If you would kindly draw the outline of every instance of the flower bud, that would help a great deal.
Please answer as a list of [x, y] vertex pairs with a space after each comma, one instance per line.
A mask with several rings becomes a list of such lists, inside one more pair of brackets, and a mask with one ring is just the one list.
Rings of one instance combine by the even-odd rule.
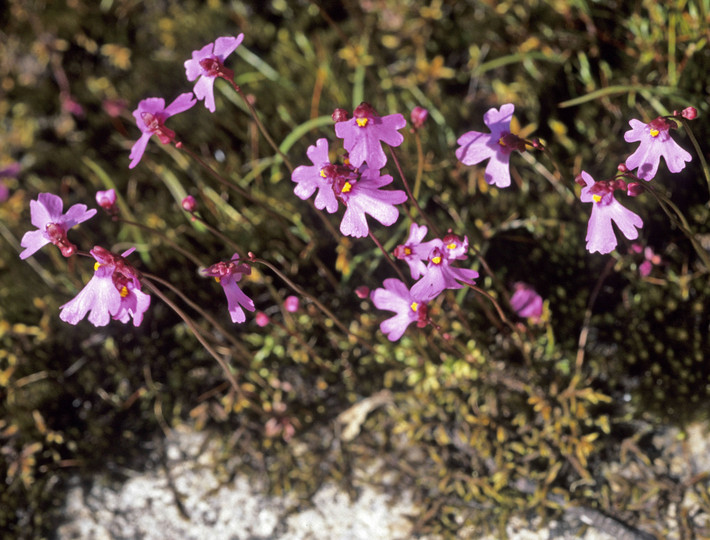
[[417, 106], [411, 111], [411, 121], [415, 130], [420, 129], [428, 118], [429, 114], [427, 109]]
[[626, 187], [628, 196], [633, 197], [637, 196], [642, 193], [643, 189], [642, 185], [638, 182], [629, 182]]
[[682, 111], [681, 116], [686, 119], [689, 120], [694, 120], [697, 116], [697, 110], [693, 107], [687, 107]]
[[629, 171], [627, 165], [626, 167], [625, 163], [621, 163], [617, 166], [617, 170], [622, 173], [625, 173]]
[[299, 301], [298, 297], [291, 295], [286, 298], [284, 302], [284, 307], [287, 311], [292, 313], [297, 311], [299, 308]]
[[355, 289], [355, 293], [360, 299], [364, 299], [368, 297], [370, 292], [369, 287], [362, 285], [364, 286], [360, 286]]
[[187, 212], [191, 213], [195, 212], [197, 205], [196, 201], [194, 197], [189, 195], [183, 199], [181, 204], [183, 209]]
[[101, 207], [107, 212], [111, 214], [116, 213], [115, 202], [116, 204], [116, 194], [114, 189], [110, 189], [103, 191], [97, 191], [96, 196], [96, 200], [97, 204]]
[[255, 316], [255, 320], [256, 324], [260, 327], [264, 327], [268, 325], [270, 321], [268, 316], [264, 313], [260, 311], [258, 312], [257, 312]]
[[348, 112], [344, 109], [340, 108], [336, 108], [333, 112], [332, 114], [332, 118], [335, 123], [340, 122], [347, 121], [348, 119]]

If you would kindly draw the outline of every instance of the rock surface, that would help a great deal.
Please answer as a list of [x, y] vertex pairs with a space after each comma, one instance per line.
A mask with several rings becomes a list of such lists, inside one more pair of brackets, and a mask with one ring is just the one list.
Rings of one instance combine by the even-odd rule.
[[[66, 495], [64, 523], [58, 528], [56, 537], [60, 540], [78, 539], [147, 540], [179, 539], [184, 540], [333, 540], [391, 540], [413, 538], [413, 523], [419, 512], [409, 491], [400, 492], [394, 497], [367, 483], [367, 471], [358, 471], [355, 483], [359, 496], [352, 501], [345, 491], [333, 484], [324, 484], [308, 502], [293, 497], [268, 495], [264, 485], [239, 475], [226, 481], [220, 480], [214, 471], [218, 444], [212, 444], [208, 434], [175, 429], [167, 440], [165, 464], [131, 477], [120, 485], [111, 485], [99, 478], [83, 483], [78, 477]], [[507, 527], [508, 538], [514, 540], [558, 539], [619, 540], [595, 528], [583, 529], [584, 516], [574, 519], [565, 519], [542, 528], [520, 520], [512, 520]], [[474, 538], [473, 533], [462, 528], [457, 538]]]

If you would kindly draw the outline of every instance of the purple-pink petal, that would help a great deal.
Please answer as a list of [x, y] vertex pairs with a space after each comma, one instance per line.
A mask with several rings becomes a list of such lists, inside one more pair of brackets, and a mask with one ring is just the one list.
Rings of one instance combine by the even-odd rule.
[[515, 283], [515, 291], [510, 300], [511, 306], [518, 316], [524, 318], [531, 318], [535, 320], [539, 319], [542, 314], [543, 308], [543, 301], [541, 296], [530, 286], [521, 282]]
[[241, 33], [235, 37], [230, 36], [228, 37], [221, 37], [216, 39], [214, 47], [214, 54], [222, 61], [234, 51], [242, 42], [245, 34]]
[[223, 287], [228, 303], [228, 310], [230, 314], [232, 322], [237, 323], [241, 323], [245, 321], [246, 317], [242, 307], [250, 311], [255, 311], [255, 306], [252, 300], [238, 287], [236, 275], [230, 275], [221, 279], [220, 283]]
[[473, 165], [481, 162], [494, 156], [496, 152], [495, 148], [491, 144], [492, 138], [490, 134], [474, 131], [470, 131], [460, 136], [457, 142], [460, 146], [455, 152], [457, 159], [466, 165]]
[[330, 213], [337, 211], [338, 203], [332, 188], [331, 182], [320, 175], [322, 168], [330, 163], [328, 153], [328, 141], [324, 138], [316, 140], [316, 145], [310, 145], [307, 150], [307, 155], [313, 164], [312, 166], [301, 165], [294, 170], [292, 174], [292, 181], [297, 184], [294, 188], [294, 194], [303, 200], [308, 199], [317, 189], [318, 191], [315, 200], [315, 206], [319, 209], [325, 209]]
[[66, 230], [70, 229], [76, 225], [89, 219], [97, 213], [97, 209], [87, 209], [86, 205], [82, 204], [76, 204], [71, 206], [61, 220], [61, 222]]
[[120, 321], [125, 324], [132, 318], [134, 326], [138, 327], [142, 322], [144, 314], [150, 306], [150, 295], [144, 293], [133, 285], [127, 288], [127, 295], [121, 298], [120, 306], [117, 312], [113, 314], [113, 318]]
[[194, 97], [192, 92], [188, 92], [181, 94], [169, 105], [165, 109], [165, 113], [168, 117], [185, 111], [189, 109], [196, 104], [196, 100]]
[[494, 185], [500, 188], [510, 187], [511, 181], [509, 165], [510, 154], [499, 150], [491, 158], [486, 167], [485, 174], [485, 179], [488, 184]]
[[72, 300], [61, 306], [60, 318], [64, 321], [75, 325], [89, 313], [88, 320], [96, 326], [106, 326], [111, 319], [111, 315], [119, 310], [121, 302], [121, 297], [111, 278], [113, 272], [113, 268], [101, 266], [83, 289]]
[[484, 115], [484, 124], [488, 127], [493, 135], [500, 135], [501, 133], [509, 131], [510, 124], [514, 111], [514, 104], [510, 103], [501, 105], [500, 110], [491, 107]]
[[385, 226], [394, 224], [399, 216], [399, 210], [393, 205], [405, 202], [408, 194], [401, 190], [381, 191], [380, 187], [387, 185], [394, 179], [389, 175], [384, 175], [380, 177], [376, 170], [368, 169], [362, 175], [360, 180], [354, 184], [351, 191], [347, 196], [346, 210], [340, 225], [340, 230], [343, 235], [356, 237], [365, 237], [369, 231], [365, 214], [368, 214]]
[[654, 178], [657, 172], [661, 156], [665, 159], [669, 171], [675, 173], [679, 172], [685, 167], [685, 163], [691, 161], [692, 156], [672, 139], [668, 129], [659, 128], [655, 136], [651, 134], [652, 124], [646, 124], [636, 119], [631, 119], [629, 123], [632, 129], [624, 133], [624, 139], [628, 142], [640, 142], [639, 146], [634, 153], [627, 158], [625, 164], [629, 170], [638, 169], [636, 175], [640, 178], [648, 181]]
[[129, 169], [133, 169], [140, 161], [144, 153], [148, 143], [153, 133], [148, 132], [144, 132], [138, 140], [133, 144], [129, 157], [131, 161], [129, 165]]
[[418, 319], [418, 315], [416, 310], [411, 307], [414, 300], [409, 290], [403, 282], [398, 279], [390, 278], [383, 281], [384, 288], [378, 288], [371, 292], [371, 298], [375, 306], [379, 309], [394, 312], [396, 315], [384, 321], [380, 325], [380, 329], [387, 336], [390, 341], [397, 341], [404, 333], [409, 325]]
[[204, 100], [205, 107], [212, 112], [215, 112], [216, 106], [214, 96], [214, 85], [215, 77], [201, 76], [193, 88], [194, 93], [198, 100]]
[[24, 234], [21, 240], [21, 246], [27, 248], [21, 252], [19, 256], [23, 260], [29, 257], [46, 245], [50, 243], [49, 237], [45, 234], [44, 229], [38, 229], [33, 231], [29, 231]]
[[357, 124], [357, 118], [352, 118], [346, 121], [335, 123], [336, 136], [343, 139], [344, 148], [349, 152], [349, 159], [352, 166], [357, 168], [366, 162], [371, 169], [380, 169], [384, 167], [387, 161], [381, 142], [382, 141], [391, 146], [399, 146], [404, 138], [397, 130], [406, 126], [406, 120], [402, 114], [394, 114], [383, 117], [374, 116], [369, 117], [366, 125], [362, 127]]

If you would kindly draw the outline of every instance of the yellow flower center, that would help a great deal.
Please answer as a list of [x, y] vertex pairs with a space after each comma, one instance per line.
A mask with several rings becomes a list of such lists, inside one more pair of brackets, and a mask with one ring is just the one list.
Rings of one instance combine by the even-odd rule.
[[446, 246], [448, 248], [446, 249], [452, 250], [456, 248], [457, 247], [455, 243], [451, 243]]
[[119, 292], [121, 297], [124, 298], [128, 295], [128, 290], [126, 286], [123, 286]]
[[215, 278], [214, 278], [217, 283], [220, 283], [221, 280], [220, 277], [215, 276]]
[[364, 118], [357, 118], [356, 121], [359, 127], [365, 127], [367, 124], [369, 119], [366, 117]]
[[324, 178], [326, 178], [326, 173], [324, 169], [321, 169], [320, 172], [320, 176]]
[[410, 306], [411, 310], [415, 312], [417, 312], [418, 307], [418, 303], [416, 302], [412, 302], [412, 304]]
[[504, 147], [506, 146], [505, 141], [504, 143], [503, 137], [501, 137], [498, 142], [498, 144]]
[[97, 271], [101, 266], [101, 264], [97, 261], [94, 266], [94, 271]]
[[412, 254], [412, 252], [411, 248], [407, 247], [405, 247], [404, 250], [404, 254], [407, 256]]
[[342, 188], [341, 193], [346, 193], [350, 192], [352, 188], [352, 184], [351, 183], [346, 181]]
[[596, 194], [592, 195], [594, 202], [598, 203], [600, 202], [602, 197], [600, 195]]
[[655, 138], [656, 137], [659, 135], [660, 131], [654, 128], [650, 129], [650, 135]]
[[437, 265], [441, 264], [442, 258], [441, 256], [436, 256], [431, 259], [431, 262]]

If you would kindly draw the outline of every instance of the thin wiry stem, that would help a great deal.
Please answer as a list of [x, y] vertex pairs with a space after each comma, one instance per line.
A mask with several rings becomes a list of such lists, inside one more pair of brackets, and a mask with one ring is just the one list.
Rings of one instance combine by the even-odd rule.
[[384, 248], [377, 238], [374, 235], [371, 231], [368, 231], [370, 237], [384, 255], [388, 262], [394, 269], [397, 274], [400, 278], [402, 282], [406, 282], [406, 279], [403, 274], [399, 268], [393, 260], [388, 252]]
[[242, 99], [249, 110], [251, 115], [258, 127], [260, 131], [270, 145], [277, 153], [291, 172], [293, 172], [294, 168], [284, 153], [280, 149], [272, 138], [259, 118], [257, 112], [251, 102], [236, 83], [231, 79], [223, 77], [229, 83]]
[[196, 324], [191, 318], [164, 294], [160, 290], [150, 279], [145, 278], [143, 282], [149, 289], [172, 309], [176, 312], [185, 323], [208, 353], [216, 360], [224, 372], [231, 385], [240, 397], [244, 399], [245, 397], [241, 388], [234, 377], [228, 364], [225, 359], [220, 356], [203, 337]]
[[575, 367], [576, 374], [580, 372], [584, 359], [586, 346], [592, 314], [592, 310], [603, 283], [613, 267], [615, 263], [614, 259], [610, 258], [600, 275], [595, 286], [590, 296], [588, 304], [586, 308], [578, 343]]
[[176, 287], [170, 283], [152, 274], [143, 273], [143, 276], [151, 280], [159, 283], [173, 292], [185, 303], [200, 314], [203, 317], [227, 339], [228, 339], [247, 361], [252, 361], [252, 356], [244, 346], [213, 317], [185, 295]]
[[410, 199], [422, 217], [426, 222], [430, 229], [436, 236], [440, 236], [438, 229], [435, 225], [422, 210], [414, 196], [410, 188], [393, 148], [389, 147], [390, 152], [392, 156], [401, 179], [404, 185]]
[[357, 340], [360, 344], [366, 348], [371, 352], [375, 352], [372, 346], [363, 338], [352, 332], [327, 308], [316, 298], [307, 292], [291, 280], [282, 272], [272, 264], [264, 260], [251, 256], [246, 260], [264, 265], [272, 271], [298, 294], [314, 303], [326, 316], [332, 320], [334, 324], [340, 328], [343, 332]]
[[177, 244], [160, 231], [149, 226], [123, 218], [117, 217], [113, 220], [142, 229], [157, 235], [174, 249], [198, 266], [202, 266], [203, 264], [197, 257]]

